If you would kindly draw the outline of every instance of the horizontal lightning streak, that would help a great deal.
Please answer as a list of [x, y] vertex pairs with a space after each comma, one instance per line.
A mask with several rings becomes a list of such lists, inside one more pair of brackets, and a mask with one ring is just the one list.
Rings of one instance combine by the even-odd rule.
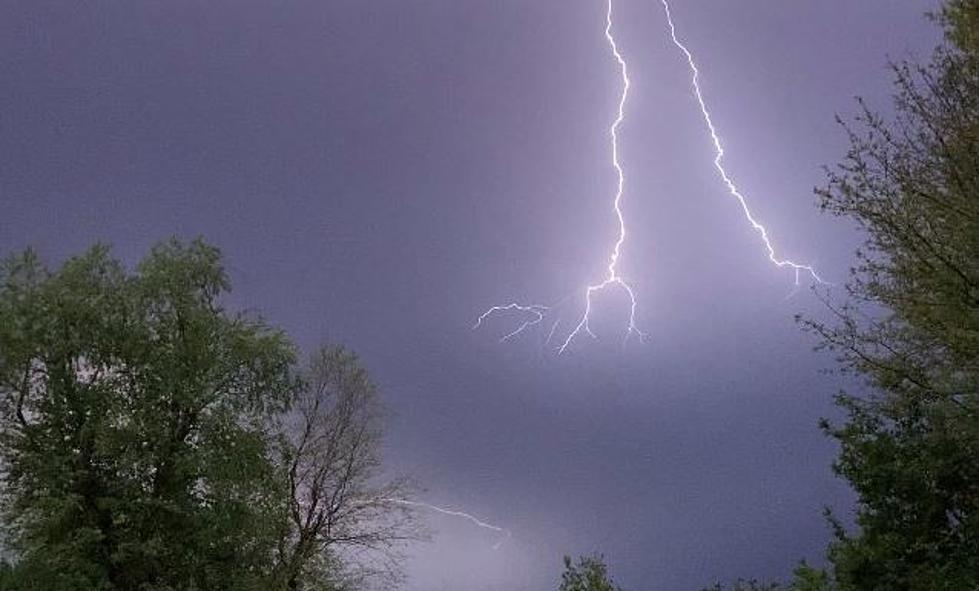
[[507, 529], [485, 522], [468, 513], [461, 511], [448, 509], [422, 502], [395, 498], [387, 498], [382, 500], [389, 503], [424, 508], [444, 515], [466, 519], [481, 528], [488, 530], [505, 535], [492, 547], [497, 550], [503, 542], [511, 537], [511, 532]]
[[691, 53], [685, 45], [679, 40], [668, 0], [661, 0], [666, 16], [673, 44], [684, 54], [692, 74], [692, 88], [715, 149], [714, 165], [731, 194], [737, 199], [746, 219], [761, 238], [767, 250], [769, 260], [778, 267], [787, 267], [793, 269], [795, 276], [795, 284], [799, 285], [800, 272], [808, 273], [817, 283], [825, 284], [812, 266], [778, 258], [774, 247], [769, 237], [767, 229], [757, 221], [748, 207], [746, 199], [728, 174], [722, 163], [723, 158], [725, 153], [702, 92], [699, 81], [700, 72]]
[[479, 328], [484, 320], [495, 313], [507, 311], [517, 311], [533, 315], [533, 319], [525, 321], [513, 331], [503, 336], [499, 342], [504, 342], [518, 335], [528, 328], [541, 322], [549, 308], [541, 305], [521, 305], [517, 303], [512, 303], [504, 306], [494, 306], [489, 309], [479, 316], [473, 327], [473, 331]]

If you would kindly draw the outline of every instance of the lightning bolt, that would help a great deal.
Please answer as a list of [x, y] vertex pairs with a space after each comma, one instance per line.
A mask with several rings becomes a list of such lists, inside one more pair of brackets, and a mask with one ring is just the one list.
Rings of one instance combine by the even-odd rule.
[[497, 549], [501, 546], [503, 542], [511, 537], [511, 533], [508, 529], [491, 524], [481, 520], [470, 514], [462, 511], [448, 509], [422, 502], [396, 498], [387, 498], [381, 500], [389, 503], [422, 508], [430, 510], [448, 516], [462, 518], [469, 521], [478, 527], [504, 535], [493, 545], [493, 549]]
[[[559, 354], [563, 353], [577, 337], [584, 333], [596, 338], [590, 324], [594, 299], [600, 292], [618, 288], [628, 296], [630, 309], [626, 330], [625, 340], [634, 335], [641, 341], [647, 336], [636, 326], [637, 300], [634, 288], [618, 273], [618, 265], [627, 234], [622, 204], [625, 187], [625, 174], [619, 159], [619, 129], [625, 118], [625, 106], [629, 96], [630, 82], [627, 64], [619, 49], [613, 34], [613, 0], [608, 0], [604, 33], [612, 54], [619, 67], [622, 85], [616, 116], [609, 130], [612, 166], [616, 172], [617, 182], [612, 205], [618, 224], [618, 234], [610, 255], [604, 280], [586, 287], [584, 297], [584, 309], [577, 322], [557, 348]], [[767, 229], [753, 214], [744, 195], [727, 172], [723, 164], [725, 152], [700, 86], [700, 73], [692, 54], [679, 39], [668, 0], [661, 0], [666, 17], [672, 42], [684, 55], [690, 70], [693, 94], [699, 107], [715, 151], [713, 163], [728, 191], [737, 201], [746, 220], [762, 240], [769, 259], [776, 267], [793, 269], [796, 289], [800, 284], [800, 277], [804, 273], [820, 284], [826, 284], [812, 266], [779, 257]], [[479, 316], [473, 328], [478, 329], [490, 316], [511, 312], [521, 313], [524, 319], [516, 328], [503, 336], [500, 342], [505, 342], [542, 323], [548, 314], [557, 307], [512, 303], [507, 305], [491, 307]], [[550, 344], [560, 322], [560, 316], [550, 328], [545, 344]]]
[[595, 336], [590, 327], [590, 317], [593, 295], [611, 287], [618, 287], [625, 291], [630, 301], [630, 314], [625, 338], [635, 334], [642, 340], [645, 336], [636, 325], [637, 300], [633, 288], [617, 273], [617, 266], [626, 237], [625, 221], [621, 205], [625, 184], [625, 175], [619, 159], [618, 138], [618, 130], [625, 117], [625, 107], [631, 83], [628, 74], [628, 67], [619, 50], [612, 32], [612, 14], [613, 2], [609, 0], [607, 7], [605, 37], [620, 68], [622, 87], [616, 117], [610, 128], [612, 163], [617, 175], [617, 185], [613, 205], [619, 227], [619, 234], [612, 251], [607, 269], [606, 279], [598, 284], [587, 286], [584, 311], [576, 326], [567, 336], [558, 351], [562, 354], [575, 337], [584, 331], [594, 338]]
[[736, 198], [746, 219], [762, 240], [767, 251], [769, 260], [778, 267], [792, 269], [795, 274], [795, 286], [799, 285], [800, 273], [809, 274], [816, 283], [825, 284], [812, 266], [784, 259], [778, 257], [767, 230], [754, 216], [748, 206], [746, 199], [727, 172], [722, 163], [725, 152], [706, 103], [699, 83], [700, 73], [692, 54], [684, 44], [679, 40], [668, 0], [661, 0], [668, 24], [672, 43], [684, 54], [691, 73], [692, 89], [716, 152], [713, 163], [730, 194]]
[[[594, 297], [601, 292], [611, 289], [619, 289], [625, 292], [630, 301], [630, 311], [624, 340], [635, 334], [641, 341], [646, 335], [637, 327], [636, 318], [638, 305], [634, 289], [619, 273], [617, 267], [627, 235], [624, 213], [621, 206], [625, 187], [625, 175], [619, 159], [619, 128], [625, 117], [625, 105], [629, 96], [630, 83], [627, 64], [619, 50], [612, 32], [613, 0], [608, 0], [607, 6], [605, 36], [611, 51], [619, 67], [622, 85], [616, 116], [609, 130], [611, 146], [611, 161], [617, 177], [616, 189], [613, 200], [613, 208], [618, 224], [618, 234], [610, 255], [605, 279], [599, 283], [586, 286], [584, 310], [574, 327], [567, 335], [557, 350], [559, 354], [564, 352], [573, 341], [583, 332], [595, 338], [590, 325]], [[478, 317], [473, 329], [479, 328], [485, 319], [495, 314], [510, 311], [522, 312], [526, 319], [514, 330], [502, 337], [501, 341], [506, 341], [541, 323], [550, 309], [544, 306], [512, 303], [508, 305], [491, 307]], [[550, 343], [558, 324], [559, 318], [551, 328], [546, 343]]]
[[528, 328], [538, 324], [544, 320], [546, 312], [550, 309], [546, 306], [540, 305], [523, 305], [516, 303], [512, 303], [504, 306], [494, 306], [490, 308], [478, 317], [473, 327], [473, 331], [477, 329], [482, 325], [483, 321], [493, 314], [512, 310], [531, 315], [531, 319], [525, 321], [514, 330], [501, 338], [499, 342], [504, 342], [518, 335]]

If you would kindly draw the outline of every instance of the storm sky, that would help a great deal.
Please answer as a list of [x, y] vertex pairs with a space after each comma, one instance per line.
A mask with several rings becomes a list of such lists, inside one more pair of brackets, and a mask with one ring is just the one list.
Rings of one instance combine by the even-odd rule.
[[[631, 591], [698, 589], [716, 579], [786, 576], [801, 557], [819, 564], [829, 533], [820, 510], [830, 504], [845, 516], [853, 496], [829, 471], [835, 448], [816, 428], [819, 416], [835, 416], [830, 397], [846, 382], [821, 372], [833, 364], [793, 322], [794, 313], [823, 314], [807, 287], [793, 294], [793, 273], [775, 268], [712, 167], [713, 150], [690, 91], [687, 64], [670, 41], [659, 0], [615, 0], [614, 32], [633, 84], [619, 136], [628, 232], [619, 270], [635, 287], [646, 343], [622, 343], [625, 300], [612, 292], [596, 300], [595, 332], [558, 357], [539, 331], [499, 344], [520, 317], [497, 317], [475, 332], [471, 324], [486, 307], [515, 300], [545, 304], [566, 301], [568, 324], [584, 302], [583, 287], [602, 278], [616, 231], [608, 134], [621, 89], [617, 66], [604, 37], [606, 3], [600, 0], [372, 0], [63, 2], [12, 0], [0, 6], [0, 251], [34, 246], [52, 263], [102, 240], [131, 263], [161, 238], [202, 236], [223, 249], [234, 285], [231, 306], [258, 310], [308, 350], [323, 342], [345, 343], [361, 354], [392, 412], [385, 453], [392, 472], [413, 474], [426, 487], [422, 500], [468, 512], [513, 532], [498, 550], [493, 533], [448, 516], [426, 515], [435, 541], [411, 547], [408, 591], [555, 589], [562, 554], [604, 553], [618, 582]], [[851, 115], [857, 94], [887, 113], [891, 80], [886, 58], [927, 57], [939, 34], [924, 16], [935, 0], [675, 0], [673, 19], [701, 68], [703, 89], [727, 151], [725, 164], [784, 256], [813, 264], [829, 282], [844, 283], [859, 237], [850, 225], [818, 213], [812, 190], [847, 148], [834, 114]]]

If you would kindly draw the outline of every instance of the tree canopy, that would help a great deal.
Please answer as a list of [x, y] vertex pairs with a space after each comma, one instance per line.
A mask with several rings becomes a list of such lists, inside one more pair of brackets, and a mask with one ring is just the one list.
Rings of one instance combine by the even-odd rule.
[[952, 1], [942, 15], [951, 44], [937, 50], [931, 62], [921, 66], [906, 62], [893, 66], [896, 76], [895, 117], [886, 120], [865, 106], [856, 123], [846, 125], [852, 147], [843, 163], [830, 173], [828, 186], [818, 191], [824, 210], [857, 222], [868, 236], [846, 290], [847, 301], [829, 305], [837, 321], [806, 323], [838, 357], [844, 369], [863, 377], [871, 388], [868, 395], [844, 393], [836, 398], [849, 417], [843, 425], [823, 425], [842, 447], [835, 469], [858, 492], [857, 533], [849, 534], [834, 520], [836, 539], [829, 553], [840, 589], [962, 589], [979, 587], [979, 237], [979, 70], [976, 65], [974, 20], [979, 3]]
[[[0, 584], [13, 589], [118, 590], [328, 588], [351, 581], [329, 576], [315, 565], [332, 564], [331, 574], [344, 573], [342, 546], [369, 539], [380, 551], [409, 536], [410, 515], [404, 507], [383, 503], [399, 486], [370, 484], [379, 476], [380, 422], [373, 387], [353, 356], [336, 347], [315, 355], [311, 373], [296, 370], [296, 350], [283, 333], [253, 315], [228, 312], [220, 300], [229, 287], [218, 250], [199, 241], [188, 244], [173, 240], [155, 246], [131, 273], [104, 246], [96, 246], [51, 272], [31, 250], [7, 259], [0, 268], [0, 456], [5, 544], [15, 557], [11, 574], [0, 577]], [[314, 419], [301, 427], [323, 434], [296, 448], [292, 415], [311, 398], [324, 401]], [[328, 510], [317, 504], [327, 526], [312, 532], [293, 516], [309, 509], [308, 494], [330, 499]], [[295, 466], [308, 464], [313, 472], [343, 465], [342, 481], [331, 476], [312, 483], [296, 483]], [[328, 397], [320, 383], [333, 381]]]
[[608, 568], [602, 556], [584, 556], [573, 562], [570, 556], [564, 556], [564, 571], [562, 575], [559, 591], [622, 591], [613, 582], [608, 572]]

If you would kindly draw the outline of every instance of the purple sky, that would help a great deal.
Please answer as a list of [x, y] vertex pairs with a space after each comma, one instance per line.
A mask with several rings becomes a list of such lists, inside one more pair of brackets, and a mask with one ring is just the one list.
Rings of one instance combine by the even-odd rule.
[[[516, 300], [552, 303], [570, 295], [571, 312], [587, 284], [601, 279], [616, 229], [609, 203], [615, 187], [607, 135], [620, 89], [618, 71], [604, 39], [605, 2], [504, 0], [246, 1], [242, 0], [110, 2], [15, 0], [0, 5], [0, 251], [33, 245], [54, 262], [101, 239], [131, 262], [160, 238], [202, 235], [224, 249], [235, 285], [234, 305], [259, 309], [306, 348], [327, 340], [346, 343], [362, 354], [394, 412], [387, 446], [391, 469], [413, 472], [427, 487], [426, 501], [464, 510], [513, 531], [513, 538], [494, 551], [495, 537], [459, 519], [432, 515], [435, 542], [412, 549], [410, 591], [555, 589], [562, 553], [604, 552], [627, 589], [698, 589], [717, 578], [785, 576], [800, 557], [818, 561], [829, 535], [820, 512], [825, 503], [846, 511], [851, 495], [829, 472], [834, 448], [815, 427], [842, 381], [818, 372], [831, 364], [791, 322], [793, 313], [820, 311], [807, 290], [791, 297], [793, 274], [773, 268], [710, 164], [714, 154], [690, 92], [687, 66], [668, 38], [659, 0], [616, 0], [616, 36], [634, 82], [619, 145], [627, 183], [623, 204], [630, 231], [619, 268], [636, 289], [647, 343], [621, 346], [622, 300], [600, 298], [595, 325], [600, 341], [584, 340], [561, 358], [541, 347], [538, 333], [501, 345], [495, 340], [514, 325], [500, 318], [474, 333], [470, 325], [485, 307]], [[854, 112], [854, 94], [886, 109], [890, 88], [885, 56], [926, 55], [938, 34], [922, 17], [935, 0], [726, 0], [674, 0], [678, 30], [701, 65], [703, 88], [727, 150], [726, 165], [785, 256], [815, 264], [828, 281], [843, 282], [858, 238], [847, 225], [817, 213], [811, 189], [846, 148], [833, 114]]]

